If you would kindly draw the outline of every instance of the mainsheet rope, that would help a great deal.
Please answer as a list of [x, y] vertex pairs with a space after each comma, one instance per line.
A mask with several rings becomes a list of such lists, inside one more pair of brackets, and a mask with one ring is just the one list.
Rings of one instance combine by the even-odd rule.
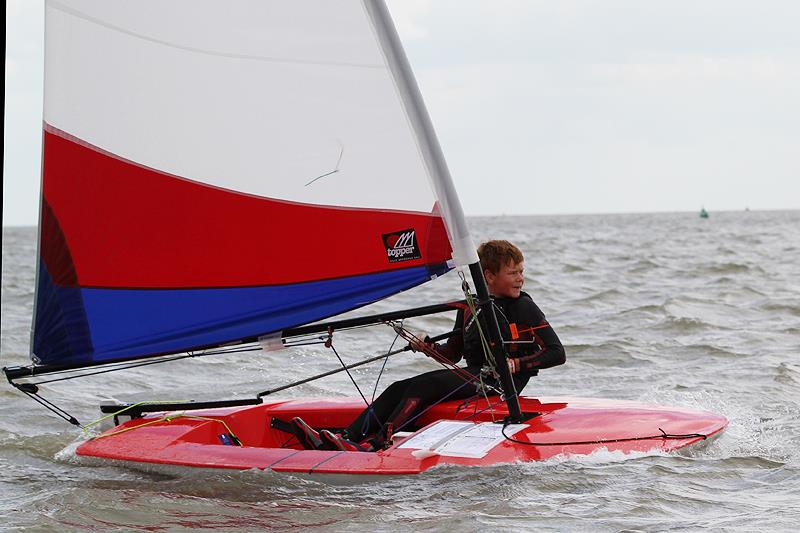
[[[473, 375], [446, 358], [435, 349], [404, 328], [395, 326], [395, 330], [406, 340], [419, 346], [421, 351], [432, 358], [463, 379], [464, 383], [460, 385], [413, 417], [403, 423], [396, 430], [404, 428], [439, 404], [443, 402], [467, 385], [476, 381], [480, 382], [479, 389], [486, 400], [488, 407], [480, 412], [489, 410], [493, 421], [495, 421], [494, 405], [490, 402], [487, 390], [491, 387], [483, 380], [483, 372]], [[477, 318], [477, 310], [468, 284], [462, 272], [458, 272], [462, 280], [462, 287], [468, 304], [473, 314], [475, 325], [478, 329], [484, 351], [484, 356], [492, 372], [496, 375], [496, 367], [492, 353], [480, 322]], [[499, 392], [492, 386], [495, 392]]]
[[420, 338], [409, 330], [395, 324], [389, 324], [400, 336], [413, 346], [418, 346], [418, 350], [439, 363], [447, 369], [451, 371], [466, 381], [471, 381], [474, 377], [473, 375], [451, 361], [423, 339]]

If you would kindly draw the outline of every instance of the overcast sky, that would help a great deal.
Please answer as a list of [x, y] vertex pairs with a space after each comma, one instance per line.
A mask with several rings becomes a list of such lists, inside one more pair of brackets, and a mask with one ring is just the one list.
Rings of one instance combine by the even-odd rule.
[[[467, 214], [534, 214], [670, 211], [761, 209], [800, 209], [800, 1], [673, 0], [669, 1], [473, 0], [387, 0], [427, 103]], [[4, 226], [37, 223], [41, 138], [43, 1], [37, 0], [8, 0], [4, 169]]]

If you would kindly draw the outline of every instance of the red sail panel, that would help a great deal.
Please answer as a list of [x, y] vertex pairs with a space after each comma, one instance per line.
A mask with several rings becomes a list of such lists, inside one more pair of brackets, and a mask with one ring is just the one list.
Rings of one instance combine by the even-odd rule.
[[[52, 128], [47, 128], [44, 141], [44, 199], [57, 223], [44, 225], [43, 229], [58, 227], [65, 237], [43, 234], [41, 255], [47, 263], [57, 250], [48, 250], [48, 243], [66, 242], [73, 265], [60, 261], [47, 265], [55, 284], [88, 287], [146, 288], [233, 287], [285, 284], [371, 273], [446, 262], [452, 254], [442, 219], [433, 213], [426, 213], [310, 205], [254, 196], [191, 181], [133, 163], [76, 140]], [[419, 249], [418, 258], [391, 262], [383, 236], [413, 229]]]

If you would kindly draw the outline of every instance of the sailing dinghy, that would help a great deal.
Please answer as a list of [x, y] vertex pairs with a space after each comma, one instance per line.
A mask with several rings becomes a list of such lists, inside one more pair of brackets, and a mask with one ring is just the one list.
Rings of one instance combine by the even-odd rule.
[[507, 369], [505, 349], [463, 212], [430, 120], [388, 12], [382, 0], [240, 0], [222, 3], [215, 0], [47, 0], [43, 163], [38, 264], [30, 366], [4, 368], [11, 384], [74, 424], [79, 421], [41, 396], [43, 383], [184, 357], [283, 347], [313, 337], [329, 343], [338, 330], [371, 324], [389, 324], [401, 331], [403, 318], [453, 310], [458, 302], [332, 322], [319, 322], [429, 281], [456, 267], [463, 273], [466, 303], [480, 308], [489, 343], [487, 371], [495, 373], [498, 388], [466, 401], [442, 401], [426, 411], [409, 431], [397, 433], [390, 448], [375, 453], [303, 450], [285, 424], [297, 415], [318, 428], [342, 429], [365, 406], [361, 401], [333, 398], [264, 401], [270, 390], [247, 399], [171, 405], [151, 404], [104, 407], [119, 425], [79, 445], [77, 455], [142, 464], [340, 474], [410, 474], [443, 464], [487, 465], [598, 451], [671, 451], [708, 439], [724, 430], [727, 419], [711, 413], [611, 400], [518, 397]]

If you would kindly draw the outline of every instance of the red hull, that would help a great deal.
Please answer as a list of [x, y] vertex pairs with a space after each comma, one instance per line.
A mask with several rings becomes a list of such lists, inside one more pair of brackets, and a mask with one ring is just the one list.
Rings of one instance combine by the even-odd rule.
[[[301, 450], [294, 438], [269, 426], [272, 416], [287, 421], [298, 415], [315, 427], [338, 428], [346, 426], [364, 406], [355, 399], [300, 400], [282, 401], [247, 407], [187, 411], [184, 416], [166, 417], [161, 413], [130, 421], [78, 446], [77, 455], [114, 460], [204, 468], [247, 469], [268, 469], [278, 472], [393, 475], [419, 473], [437, 465], [485, 466], [503, 463], [537, 461], [560, 455], [586, 455], [601, 449], [626, 452], [672, 451], [716, 435], [727, 426], [727, 419], [714, 413], [620, 401], [567, 398], [534, 399], [522, 397], [521, 406], [525, 413], [542, 413], [521, 425], [505, 427], [505, 434], [519, 443], [509, 440], [501, 434], [502, 424], [490, 424], [492, 417], [484, 399], [465, 405], [461, 401], [441, 403], [421, 418], [421, 430], [385, 451], [375, 453]], [[225, 424], [241, 440], [242, 446], [222, 445], [219, 436], [227, 432]], [[501, 420], [507, 413], [504, 403], [494, 407], [494, 419]], [[671, 437], [662, 437], [662, 430]]]

